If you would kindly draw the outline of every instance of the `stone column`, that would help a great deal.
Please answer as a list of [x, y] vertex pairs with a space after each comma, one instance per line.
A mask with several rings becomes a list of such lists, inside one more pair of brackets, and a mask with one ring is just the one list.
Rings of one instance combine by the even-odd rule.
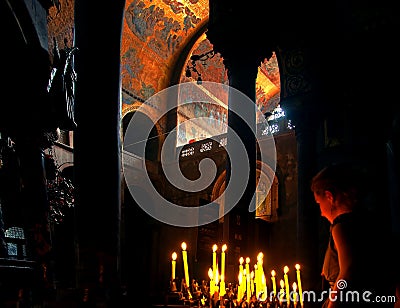
[[319, 248], [319, 228], [320, 216], [319, 207], [314, 201], [310, 186], [312, 176], [317, 172], [318, 165], [316, 146], [317, 130], [315, 114], [303, 106], [302, 110], [296, 110], [297, 115], [294, 121], [295, 125], [297, 145], [298, 167], [298, 198], [297, 221], [297, 238], [296, 257], [302, 265], [304, 279], [312, 290], [319, 289], [321, 281], [320, 276], [322, 263], [320, 259], [321, 249], [324, 251], [325, 247]]
[[320, 258], [321, 252], [325, 247], [319, 248], [319, 234], [320, 214], [318, 205], [314, 201], [310, 187], [311, 179], [319, 167], [317, 149], [321, 132], [321, 125], [319, 124], [322, 119], [321, 104], [318, 104], [321, 100], [317, 90], [314, 74], [313, 63], [316, 63], [311, 51], [303, 48], [278, 48], [277, 56], [280, 62], [281, 86], [281, 107], [285, 110], [286, 116], [291, 121], [295, 128], [297, 146], [298, 168], [298, 197], [297, 220], [297, 237], [296, 258], [302, 266], [303, 279], [309, 290], [318, 290], [321, 286], [320, 274], [322, 265]]
[[95, 4], [78, 0], [75, 4], [75, 45], [78, 49], [75, 58], [75, 69], [77, 74], [76, 97], [76, 117], [77, 127], [74, 137], [75, 184], [77, 192], [76, 201], [77, 236], [77, 277], [78, 289], [82, 291], [82, 301], [101, 303], [110, 301], [114, 304], [118, 297], [120, 284], [120, 264], [121, 174], [120, 98], [120, 50], [123, 16], [125, 1], [121, 0], [112, 1], [105, 4]]
[[[256, 98], [256, 81], [259, 65], [262, 60], [252, 56], [243, 51], [243, 54], [237, 54], [229, 55], [221, 54], [225, 58], [224, 63], [228, 71], [229, 87], [234, 88], [230, 93], [228, 101], [228, 125], [239, 137], [245, 148], [247, 153], [248, 161], [244, 161], [243, 164], [249, 164], [249, 177], [245, 191], [239, 202], [236, 206], [241, 208], [248, 213], [248, 220], [250, 222], [254, 216], [254, 212], [249, 213], [248, 212], [249, 207], [255, 209], [255, 199], [253, 199], [256, 188], [256, 162], [257, 158], [256, 135], [256, 108], [255, 104]], [[254, 102], [254, 108], [249, 108], [249, 104], [244, 104], [242, 97], [238, 96], [236, 90], [241, 92]], [[227, 145], [228, 153], [235, 150], [230, 140], [231, 138], [228, 130], [227, 141]], [[253, 238], [254, 229], [252, 224], [249, 223], [247, 229], [248, 237]], [[229, 161], [227, 163], [227, 185], [231, 175], [231, 165]], [[255, 243], [249, 241], [244, 249], [251, 251], [254, 247]], [[225, 202], [226, 206], [231, 207], [230, 202], [230, 195], [227, 193]]]

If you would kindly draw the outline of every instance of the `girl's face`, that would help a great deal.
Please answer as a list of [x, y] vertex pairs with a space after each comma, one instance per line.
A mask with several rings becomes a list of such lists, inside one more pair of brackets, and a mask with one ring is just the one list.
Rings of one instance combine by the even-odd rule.
[[320, 206], [321, 216], [325, 217], [326, 218], [332, 223], [333, 219], [332, 215], [333, 197], [330, 191], [325, 191], [321, 194], [316, 194], [314, 191], [314, 198], [316, 202]]

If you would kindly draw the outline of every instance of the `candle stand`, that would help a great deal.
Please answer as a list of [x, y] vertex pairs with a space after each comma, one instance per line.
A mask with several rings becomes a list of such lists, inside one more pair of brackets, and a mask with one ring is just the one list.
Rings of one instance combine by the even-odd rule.
[[173, 293], [177, 292], [178, 290], [176, 284], [176, 279], [172, 279], [170, 282], [170, 292]]
[[[234, 308], [238, 307], [243, 308], [300, 308], [302, 307], [299, 301], [294, 302], [292, 301], [288, 304], [285, 299], [280, 301], [277, 296], [271, 295], [271, 296], [256, 298], [255, 293], [251, 294], [251, 298], [247, 301], [246, 292], [241, 299], [237, 298], [237, 289], [233, 287], [233, 283], [228, 287], [224, 296], [220, 296], [220, 293], [218, 289], [215, 290], [214, 294], [210, 294], [209, 287], [204, 280], [201, 285], [191, 290], [187, 288], [186, 284], [184, 282], [180, 287], [180, 291], [178, 291], [177, 284], [178, 281], [175, 279], [170, 282], [169, 302], [173, 302], [177, 299], [182, 304], [189, 307], [208, 308]], [[265, 301], [261, 299], [265, 297]], [[193, 287], [197, 285], [192, 285]]]
[[302, 307], [300, 303], [291, 301], [289, 304], [285, 301], [279, 301], [277, 297], [275, 296], [271, 297], [267, 297], [264, 301], [259, 299], [258, 299], [253, 295], [249, 301], [247, 301], [246, 296], [246, 294], [241, 300], [237, 299], [235, 303], [230, 306], [228, 305], [224, 307], [226, 308], [230, 307], [251, 308], [300, 308]]

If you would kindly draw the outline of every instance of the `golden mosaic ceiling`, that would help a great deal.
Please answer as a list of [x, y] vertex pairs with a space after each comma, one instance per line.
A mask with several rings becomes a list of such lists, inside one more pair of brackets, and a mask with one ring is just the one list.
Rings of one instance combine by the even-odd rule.
[[[204, 28], [208, 20], [208, 0], [158, 0], [154, 1], [146, 0], [126, 1], [121, 48], [121, 77], [123, 92], [123, 114], [132, 109], [132, 106], [144, 101], [156, 93], [170, 86], [171, 76], [176, 73], [176, 60], [180, 58], [183, 51], [188, 45], [192, 45], [193, 37], [199, 29]], [[279, 102], [280, 87], [278, 67], [275, 56], [268, 61], [260, 63], [259, 74], [257, 81], [257, 102], [262, 112], [272, 111]], [[203, 80], [227, 83], [227, 78], [222, 57], [216, 53], [216, 56], [199, 66]], [[204, 33], [191, 48], [187, 61], [191, 54], [200, 54], [212, 50], [212, 46]], [[185, 81], [185, 66], [181, 73], [181, 82]]]
[[[205, 29], [208, 21], [208, 0], [126, 0], [125, 7], [121, 47], [121, 78], [123, 94], [122, 113], [133, 110], [135, 104], [139, 105], [154, 94], [170, 86], [172, 76], [181, 76], [180, 82], [189, 81], [185, 76], [186, 67], [192, 54], [198, 55], [210, 51], [213, 47], [207, 38], [206, 33], [202, 33], [193, 45], [194, 37], [199, 29]], [[263, 112], [271, 111], [279, 102], [280, 87], [278, 66], [275, 55], [271, 59], [260, 64], [258, 77], [256, 97], [259, 108]], [[73, 10], [63, 9], [58, 13], [54, 7], [49, 12], [48, 26], [49, 30], [49, 51], [52, 52], [56, 40], [60, 48], [72, 47], [73, 39]], [[216, 53], [214, 57], [197, 66], [203, 80], [227, 84], [227, 76], [221, 55]], [[191, 50], [182, 69], [176, 65], [177, 58], [181, 60], [185, 48]], [[67, 0], [61, 0], [62, 8], [69, 8], [73, 5]]]
[[[171, 1], [167, 0], [152, 1], [144, 0], [126, 1], [121, 48], [122, 73], [122, 87], [137, 97], [145, 100], [157, 92], [165, 88], [169, 85], [175, 62], [198, 28], [207, 23], [208, 13], [208, 0]], [[128, 104], [132, 103], [132, 97], [124, 97], [123, 103]]]

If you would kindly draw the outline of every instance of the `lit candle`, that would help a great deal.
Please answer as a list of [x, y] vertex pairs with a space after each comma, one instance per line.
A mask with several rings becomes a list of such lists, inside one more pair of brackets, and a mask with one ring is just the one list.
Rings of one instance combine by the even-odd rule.
[[297, 276], [297, 284], [299, 296], [300, 301], [300, 305], [303, 306], [303, 302], [302, 287], [300, 275], [300, 265], [298, 264], [295, 265]]
[[261, 278], [261, 282], [263, 287], [263, 290], [261, 290], [262, 294], [262, 296], [260, 298], [261, 301], [265, 301], [267, 299], [268, 293], [266, 283], [266, 278], [264, 273]]
[[259, 276], [259, 270], [257, 264], [254, 265], [255, 281], [256, 297], [259, 298], [259, 294], [261, 291], [261, 280]]
[[240, 257], [239, 262], [239, 273], [242, 273], [243, 275], [243, 268], [244, 258], [242, 257]]
[[227, 246], [225, 243], [222, 247], [221, 258], [221, 281], [224, 281], [225, 269], [225, 252], [227, 248]]
[[248, 256], [246, 259], [246, 283], [247, 281], [246, 288], [246, 294], [247, 302], [250, 302], [251, 293], [250, 286], [250, 269], [249, 267], [250, 259]]
[[255, 276], [254, 271], [251, 271], [250, 278], [250, 289], [252, 295], [254, 291], [254, 278]]
[[218, 247], [215, 243], [212, 248], [213, 250], [213, 270], [214, 280], [216, 280], [217, 266], [216, 256], [216, 252], [218, 248]]
[[[262, 252], [259, 252], [258, 256], [257, 254], [257, 259], [258, 277], [258, 282], [260, 285], [259, 292], [266, 292], [266, 282], [262, 283], [261, 277], [264, 276], [263, 263], [263, 258], [264, 256]], [[257, 295], [258, 297], [258, 294]], [[266, 297], [266, 294], [265, 295]]]
[[297, 286], [296, 282], [293, 282], [292, 286], [293, 288], [293, 297], [294, 307], [296, 307], [297, 299]]
[[284, 268], [284, 281], [286, 289], [286, 297], [288, 307], [290, 303], [290, 289], [289, 285], [288, 276], [287, 274], [289, 270], [289, 268], [290, 267], [286, 266]]
[[[244, 258], [242, 257], [240, 257], [239, 262], [239, 277], [238, 275], [239, 280], [238, 293], [238, 298], [239, 302], [242, 300], [244, 293], [246, 282], [243, 282], [244, 271], [243, 266]], [[240, 291], [240, 296], [239, 293], [239, 289]]]
[[285, 284], [283, 280], [281, 278], [280, 283], [280, 287], [281, 287], [279, 295], [279, 301], [282, 302], [283, 300], [284, 295], [285, 291], [284, 290]]
[[238, 279], [238, 284], [237, 299], [237, 300], [239, 304], [242, 300], [244, 294], [243, 281], [243, 271], [241, 272], [239, 272]]
[[220, 290], [220, 296], [224, 296], [226, 294], [225, 281], [225, 252], [227, 248], [227, 246], [225, 243], [222, 247], [221, 258], [221, 273]]
[[210, 297], [213, 297], [214, 293], [215, 284], [214, 281], [214, 276], [212, 268], [209, 268], [208, 275], [210, 279], [210, 286], [209, 290], [210, 294]]
[[177, 253], [175, 252], [173, 252], [172, 255], [172, 270], [171, 274], [172, 272], [171, 277], [172, 281], [175, 280], [175, 276], [176, 266]]
[[185, 242], [182, 242], [181, 246], [182, 250], [183, 261], [184, 265], [184, 272], [186, 284], [189, 289], [190, 284], [189, 275], [188, 267], [187, 252], [186, 250], [187, 246]]
[[271, 273], [271, 278], [273, 290], [273, 296], [276, 296], [277, 295], [276, 286], [276, 281], [275, 277], [276, 273], [275, 270], [272, 270]]

